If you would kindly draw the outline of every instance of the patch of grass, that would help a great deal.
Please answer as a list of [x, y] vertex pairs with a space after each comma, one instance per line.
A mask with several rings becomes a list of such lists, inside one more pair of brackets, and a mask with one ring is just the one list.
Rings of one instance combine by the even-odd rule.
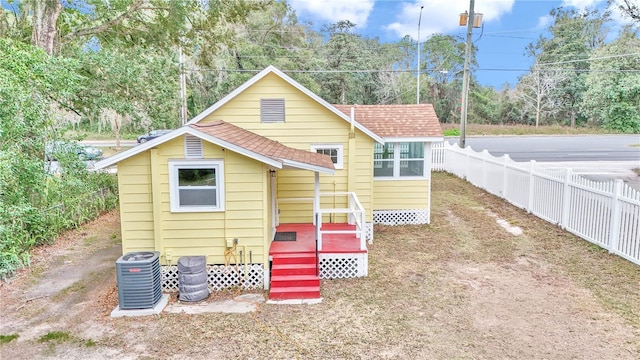
[[[467, 124], [466, 135], [570, 135], [593, 134], [611, 134], [611, 131], [597, 127], [579, 127], [573, 128], [565, 126], [555, 125], [545, 125], [537, 127], [526, 125], [502, 125], [480, 124]], [[445, 124], [441, 124], [445, 136], [456, 136], [460, 133], [447, 135], [447, 131], [453, 131], [459, 127], [459, 124], [454, 124], [449, 123]]]
[[443, 130], [444, 136], [459, 136], [460, 134], [460, 130], [457, 128], [448, 128]]
[[633, 170], [636, 174], [640, 176], [640, 168], [634, 168]]
[[17, 334], [12, 334], [8, 335], [0, 335], [0, 344], [3, 344], [8, 343], [18, 338], [20, 336]]
[[68, 332], [58, 331], [52, 331], [42, 336], [37, 340], [40, 342], [53, 342], [60, 343], [68, 341], [72, 339], [71, 336]]
[[88, 246], [92, 244], [97, 240], [97, 236], [93, 235], [95, 236], [90, 236], [85, 238], [84, 241], [83, 240], [85, 246]]
[[89, 347], [91, 347], [96, 346], [96, 342], [90, 339], [88, 339], [84, 341], [84, 346]]

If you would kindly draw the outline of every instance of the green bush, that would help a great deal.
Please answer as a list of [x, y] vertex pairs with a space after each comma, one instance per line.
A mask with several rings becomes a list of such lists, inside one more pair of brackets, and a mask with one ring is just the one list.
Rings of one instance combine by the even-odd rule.
[[455, 128], [451, 128], [453, 129], [447, 129], [443, 131], [444, 136], [459, 136], [460, 134], [460, 133], [459, 129]]

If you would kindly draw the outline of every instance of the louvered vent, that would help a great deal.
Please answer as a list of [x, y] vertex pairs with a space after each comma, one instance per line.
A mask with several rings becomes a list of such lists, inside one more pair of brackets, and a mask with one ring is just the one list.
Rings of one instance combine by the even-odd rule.
[[199, 159], [203, 158], [203, 153], [202, 142], [200, 138], [190, 135], [185, 135], [184, 143], [185, 145], [185, 157], [188, 159]]
[[261, 122], [266, 123], [285, 122], [285, 103], [284, 99], [260, 99], [261, 112], [260, 110], [261, 118]]

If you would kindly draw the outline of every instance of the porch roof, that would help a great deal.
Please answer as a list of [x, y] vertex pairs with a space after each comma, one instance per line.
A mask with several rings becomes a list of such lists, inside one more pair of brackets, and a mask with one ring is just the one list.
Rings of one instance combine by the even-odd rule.
[[167, 134], [97, 162], [94, 167], [98, 170], [105, 168], [176, 138], [188, 134], [204, 140], [279, 169], [288, 168], [307, 170], [325, 173], [334, 174], [335, 170], [332, 160], [328, 155], [292, 148], [275, 141], [225, 122], [221, 120], [217, 120], [210, 123], [185, 125]]
[[385, 141], [393, 141], [399, 139], [426, 141], [443, 141], [443, 135], [441, 127], [433, 106], [430, 104], [405, 104], [401, 105], [332, 105], [345, 114], [350, 114], [353, 107], [355, 120], [375, 133], [385, 139]]
[[254, 133], [221, 120], [219, 120], [203, 124], [195, 123], [188, 126], [194, 129], [233, 145], [237, 147], [282, 163], [285, 166], [299, 168], [305, 165], [327, 170], [333, 174], [334, 166], [332, 161], [329, 156], [314, 152], [297, 149], [286, 146], [278, 142]]

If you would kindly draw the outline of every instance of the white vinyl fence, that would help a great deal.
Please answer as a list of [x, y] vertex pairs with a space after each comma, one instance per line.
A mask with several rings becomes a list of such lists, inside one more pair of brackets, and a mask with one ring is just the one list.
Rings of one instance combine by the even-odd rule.
[[472, 184], [506, 200], [511, 203], [582, 238], [600, 246], [632, 262], [640, 265], [640, 191], [633, 189], [618, 179], [607, 182], [592, 181], [572, 173], [571, 169], [543, 169], [533, 161], [527, 163], [512, 161], [507, 154], [500, 157], [493, 156], [486, 151], [477, 152], [470, 148], [460, 149], [458, 145], [446, 143], [433, 144], [433, 170], [449, 172], [468, 181]]

